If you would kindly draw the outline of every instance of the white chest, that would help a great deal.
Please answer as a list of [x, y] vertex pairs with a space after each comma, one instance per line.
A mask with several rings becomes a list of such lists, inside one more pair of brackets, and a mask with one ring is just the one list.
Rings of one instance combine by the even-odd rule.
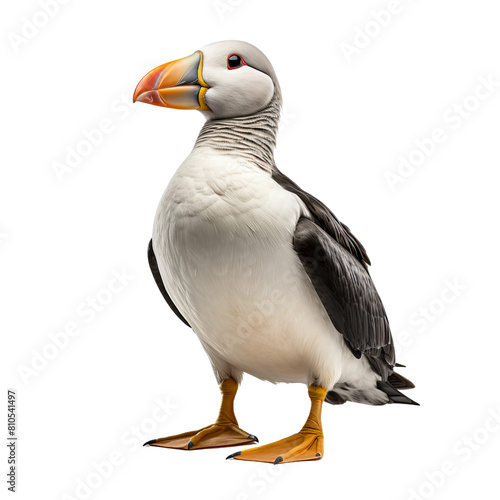
[[296, 196], [284, 190], [272, 180], [270, 174], [232, 157], [215, 155], [212, 151], [202, 151], [190, 156], [176, 172], [162, 198], [156, 215], [153, 240], [166, 262], [177, 286], [187, 286], [190, 280], [195, 279], [203, 282], [204, 278], [214, 284], [220, 277], [245, 278], [253, 274], [258, 276], [258, 270], [273, 265], [272, 261], [278, 246], [291, 247], [295, 226], [303, 210], [302, 204]]

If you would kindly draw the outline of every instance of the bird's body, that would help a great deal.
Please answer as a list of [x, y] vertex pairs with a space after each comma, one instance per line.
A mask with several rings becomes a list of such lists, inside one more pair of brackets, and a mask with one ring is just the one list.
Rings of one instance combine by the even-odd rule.
[[356, 360], [331, 322], [293, 247], [293, 237], [298, 220], [309, 212], [297, 195], [282, 188], [267, 171], [244, 159], [202, 146], [192, 152], [174, 175], [160, 202], [153, 229], [153, 246], [162, 279], [172, 299], [200, 339], [210, 358], [220, 381], [231, 375], [239, 383], [243, 372], [273, 382], [316, 384], [331, 389], [338, 383], [357, 388], [358, 398], [363, 389], [367, 400], [380, 403], [388, 401], [387, 395], [376, 388], [377, 377], [367, 362]]
[[155, 280], [164, 298], [180, 319], [194, 330], [209, 357], [223, 395], [219, 417], [213, 426], [149, 442], [155, 446], [188, 449], [235, 445], [256, 441], [255, 437], [239, 428], [231, 405], [243, 372], [274, 383], [303, 383], [308, 385], [312, 411], [303, 429], [289, 438], [231, 455], [239, 459], [279, 463], [283, 461], [316, 460], [323, 456], [323, 439], [320, 417], [322, 401], [339, 404], [349, 401], [377, 405], [388, 403], [417, 404], [397, 390], [411, 388], [414, 384], [395, 372], [395, 353], [386, 313], [367, 269], [370, 262], [363, 246], [323, 203], [304, 191], [277, 169], [273, 156], [281, 104], [281, 91], [271, 64], [257, 48], [243, 42], [231, 41], [212, 44], [186, 58], [158, 67], [146, 75], [137, 87], [134, 99], [161, 106], [201, 110], [208, 117], [194, 148], [176, 172], [163, 195], [156, 214], [148, 256]]

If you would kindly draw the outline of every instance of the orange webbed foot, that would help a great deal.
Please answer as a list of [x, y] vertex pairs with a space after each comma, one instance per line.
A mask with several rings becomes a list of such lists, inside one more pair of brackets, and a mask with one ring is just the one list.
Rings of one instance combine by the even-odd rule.
[[288, 437], [269, 444], [250, 449], [239, 451], [226, 458], [241, 460], [263, 462], [276, 464], [312, 460], [318, 460], [322, 458], [324, 451], [322, 434], [304, 432], [300, 432]]

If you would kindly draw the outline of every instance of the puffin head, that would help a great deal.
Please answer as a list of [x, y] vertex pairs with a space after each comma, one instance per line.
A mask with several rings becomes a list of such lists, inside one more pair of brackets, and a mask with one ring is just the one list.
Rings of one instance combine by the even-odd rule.
[[194, 109], [202, 111], [208, 119], [219, 119], [246, 116], [257, 112], [265, 108], [279, 91], [279, 85], [273, 67], [267, 58], [259, 49], [248, 43], [240, 41], [223, 41], [210, 44], [188, 56], [159, 66], [145, 75], [135, 89], [133, 100], [168, 108], [183, 109]]

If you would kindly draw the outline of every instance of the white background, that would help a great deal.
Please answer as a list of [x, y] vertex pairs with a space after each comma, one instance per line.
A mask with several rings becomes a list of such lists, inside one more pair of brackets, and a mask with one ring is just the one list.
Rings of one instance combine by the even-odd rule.
[[[403, 0], [382, 28], [373, 15], [396, 4], [388, 1], [315, 1], [221, 0], [218, 10], [211, 0], [178, 2], [68, 1], [47, 19], [36, 0], [5, 3], [2, 15], [2, 123], [0, 223], [2, 354], [5, 385], [18, 390], [18, 499], [149, 498], [263, 499], [288, 498], [465, 499], [477, 494], [496, 499], [500, 435], [498, 380], [498, 196], [500, 89], [498, 3], [493, 1]], [[374, 407], [352, 404], [324, 407], [325, 455], [323, 461], [275, 466], [224, 460], [236, 448], [188, 452], [138, 446], [147, 440], [208, 425], [215, 419], [220, 399], [210, 365], [194, 334], [177, 319], [164, 302], [149, 272], [146, 253], [157, 203], [172, 174], [190, 150], [204, 119], [199, 113], [169, 110], [130, 102], [135, 85], [151, 68], [223, 39], [243, 39], [260, 47], [273, 62], [283, 89], [285, 112], [276, 155], [280, 169], [328, 205], [365, 245], [373, 263], [372, 274], [390, 318], [403, 373], [418, 385], [409, 395], [421, 403], [420, 407], [397, 405]], [[246, 376], [235, 403], [240, 426], [268, 443], [298, 431], [310, 409], [304, 385], [272, 385]], [[442, 128], [447, 138], [392, 190], [385, 176], [416, 149], [415, 141], [431, 138], [434, 128]], [[58, 179], [53, 165], [65, 162], [68, 148], [82, 147], [86, 132], [98, 128], [104, 118], [108, 131], [79, 164]], [[111, 298], [105, 290], [112, 276], [123, 270], [132, 278], [94, 318], [86, 314], [88, 297]], [[52, 337], [72, 322], [81, 330], [54, 353]], [[483, 100], [473, 98], [481, 78], [498, 83]], [[465, 100], [470, 110], [468, 118], [452, 118]], [[95, 465], [111, 459], [116, 463], [96, 473]], [[345, 43], [357, 47], [349, 62]], [[35, 358], [36, 371], [22, 377]], [[167, 419], [158, 399], [170, 406]], [[1, 435], [6, 435], [4, 409]], [[54, 359], [41, 361], [43, 351]], [[6, 447], [0, 459], [6, 464]]]

